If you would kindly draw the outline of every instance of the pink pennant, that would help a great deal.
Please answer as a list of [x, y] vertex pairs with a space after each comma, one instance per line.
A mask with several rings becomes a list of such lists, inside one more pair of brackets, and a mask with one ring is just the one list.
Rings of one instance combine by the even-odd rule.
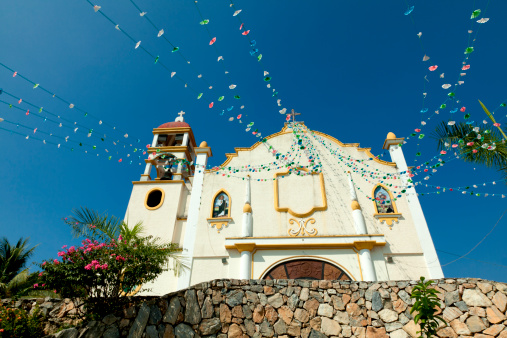
[[467, 146], [473, 146], [474, 144], [474, 142], [469, 142], [468, 141]]
[[13, 77], [16, 77], [17, 74], [16, 70], [13, 74]]
[[286, 117], [286, 121], [289, 121], [290, 119], [290, 115], [287, 115]]
[[212, 101], [209, 105], [209, 108], [212, 108], [214, 104]]
[[496, 127], [498, 127], [502, 124], [499, 123], [495, 123], [493, 125]]
[[434, 66], [430, 66], [428, 69], [431, 71], [435, 71], [438, 67], [437, 65], [432, 65]]
[[479, 151], [477, 149], [472, 149], [474, 150], [471, 152], [476, 153]]
[[462, 70], [466, 70], [470, 69], [470, 65], [464, 65], [462, 68]]
[[242, 114], [239, 114], [237, 117], [238, 121], [240, 118], [241, 120]]
[[461, 112], [465, 112], [466, 108], [467, 107], [463, 107], [460, 109]]
[[34, 130], [34, 135], [36, 133], [37, 129], [36, 127]]
[[147, 153], [144, 151], [143, 154], [144, 155]]
[[120, 162], [121, 164], [122, 160], [121, 157], [118, 162]]
[[458, 146], [458, 144], [454, 144], [453, 143], [452, 148], [457, 148]]
[[420, 132], [422, 130], [420, 129], [415, 129], [415, 132]]
[[19, 99], [18, 104], [21, 104], [22, 100], [23, 99]]
[[29, 110], [27, 110], [26, 115], [29, 115]]
[[258, 133], [254, 131], [254, 132], [251, 133], [254, 135], [256, 135]]
[[150, 148], [150, 146], [152, 145], [148, 144], [147, 143], [146, 148]]
[[246, 30], [248, 31], [244, 31], [242, 34], [242, 35], [246, 35], [245, 36], [249, 34], [250, 30]]
[[212, 38], [210, 42], [209, 45], [213, 45], [216, 41], [216, 37], [213, 38], [213, 40]]
[[242, 30], [244, 24], [242, 23], [239, 29], [240, 30]]

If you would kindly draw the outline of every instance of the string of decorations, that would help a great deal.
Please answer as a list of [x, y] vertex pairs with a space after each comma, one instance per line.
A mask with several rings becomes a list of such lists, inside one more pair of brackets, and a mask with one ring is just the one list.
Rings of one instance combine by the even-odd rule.
[[[135, 44], [135, 49], [140, 49], [146, 53], [153, 60], [155, 64], [162, 66], [165, 70], [169, 72], [172, 78], [177, 78], [182, 84], [183, 82], [185, 88], [190, 88], [195, 94], [198, 101], [203, 97], [204, 93], [198, 91], [191, 86], [182, 78], [177, 73], [177, 72], [170, 69], [160, 60], [160, 55], [156, 55], [148, 50], [143, 46], [141, 44], [142, 40], [136, 40], [107, 15], [103, 11], [101, 6], [94, 5], [88, 0], [84, 0], [91, 5], [96, 13], [99, 13], [114, 26], [116, 30], [122, 32], [131, 42]], [[220, 115], [224, 115], [225, 111], [226, 110], [230, 112], [234, 109], [234, 105], [233, 105], [226, 109], [223, 109]], [[261, 137], [261, 133], [256, 129], [251, 133], [257, 137]], [[254, 122], [249, 122], [247, 126], [247, 133], [250, 129], [254, 124]], [[213, 100], [208, 106], [210, 109], [216, 106]], [[218, 99], [219, 102], [225, 100], [225, 95], [221, 95]], [[241, 123], [242, 114], [239, 114], [236, 119]], [[179, 47], [174, 46], [173, 51], [179, 51]], [[240, 95], [234, 95], [234, 99], [240, 99]], [[163, 30], [159, 30], [158, 34], [164, 35]], [[235, 117], [230, 117], [228, 121], [233, 121]], [[230, 88], [234, 90], [235, 86], [232, 83]], [[146, 12], [141, 12], [142, 16], [146, 16]], [[206, 82], [210, 89], [213, 87]], [[150, 21], [154, 27], [157, 27]], [[241, 105], [241, 109], [245, 108]]]
[[[257, 42], [252, 38], [251, 31], [245, 27], [245, 24], [240, 14], [243, 11], [240, 9], [238, 10], [232, 0], [228, 0], [230, 1], [230, 6], [234, 11], [233, 16], [237, 18], [240, 25], [239, 30], [241, 33], [247, 40], [251, 48], [250, 55], [256, 59], [258, 64], [261, 66], [263, 73], [263, 81], [267, 82], [267, 88], [272, 89], [272, 95], [276, 100], [278, 106], [281, 107], [281, 99], [277, 98], [278, 96], [278, 92], [275, 88], [271, 88], [271, 83], [272, 77], [262, 62], [263, 54], [260, 53], [258, 48], [256, 48]], [[279, 112], [281, 114], [285, 114], [287, 110], [286, 108], [282, 108]]]
[[[449, 100], [455, 100], [456, 106], [459, 102], [455, 96], [459, 86], [465, 82], [460, 79], [467, 74], [465, 73], [460, 73], [452, 91], [448, 93], [446, 100], [441, 104], [439, 109], [445, 109]], [[474, 45], [479, 29], [478, 29], [471, 44], [470, 39], [472, 32], [471, 28], [468, 32], [469, 33], [468, 46], [465, 50], [465, 57], [463, 62], [462, 71], [466, 71], [471, 67], [465, 62], [469, 59], [470, 55], [474, 50]], [[421, 120], [421, 127], [415, 129], [415, 133], [413, 133], [409, 136], [416, 136], [427, 123]], [[481, 10], [475, 10], [472, 14], [471, 19], [474, 19], [481, 15]], [[488, 22], [489, 18], [478, 19], [476, 23], [482, 24]], [[431, 72], [435, 71], [439, 66], [433, 64], [427, 69]], [[449, 89], [452, 85], [448, 84], [443, 84], [442, 87], [445, 90]], [[436, 114], [440, 114], [438, 109], [427, 119], [429, 120]], [[418, 134], [418, 142], [424, 138], [424, 134]], [[427, 61], [431, 59], [425, 54], [422, 61]], [[409, 15], [413, 10], [413, 6], [404, 14]], [[423, 107], [420, 112], [423, 113], [427, 112], [428, 108]], [[449, 112], [454, 113], [458, 111], [458, 107], [456, 107]], [[420, 156], [419, 147], [419, 142], [416, 153], [416, 156]], [[466, 108], [466, 107], [459, 108], [461, 112], [465, 112]], [[465, 114], [465, 119], [469, 119], [470, 114]], [[444, 78], [444, 73], [442, 73], [439, 78]], [[420, 40], [422, 33], [417, 34]], [[427, 94], [424, 91], [423, 95], [425, 98]], [[425, 80], [429, 82], [426, 74]], [[454, 124], [454, 121], [448, 122]], [[466, 122], [470, 124], [474, 122]], [[408, 136], [405, 140], [409, 140]], [[417, 162], [416, 158], [415, 162]]]
[[[7, 70], [11, 72], [13, 78], [20, 78], [31, 84], [33, 87], [33, 89], [39, 89], [46, 93], [50, 95], [54, 98], [65, 104], [68, 108], [73, 110], [78, 111], [83, 114], [84, 117], [89, 117], [98, 120], [98, 124], [104, 127], [108, 127], [124, 135], [128, 135], [129, 134], [116, 129], [116, 127], [111, 125], [106, 122], [103, 122], [99, 117], [84, 110], [70, 101], [49, 90], [39, 83], [37, 83], [15, 70], [5, 64], [0, 62], [0, 66]], [[140, 140], [137, 141], [140, 142]]]
[[139, 13], [140, 17], [146, 19], [155, 30], [157, 33], [157, 37], [167, 42], [171, 47], [173, 53], [180, 55], [183, 60], [186, 64], [192, 68], [198, 78], [202, 80], [211, 91], [213, 87], [197, 69], [193, 65], [187, 57], [186, 58], [181, 49], [181, 48], [171, 42], [167, 36], [167, 32], [166, 32], [158, 26], [149, 18], [148, 13], [142, 10], [133, 0], [129, 0], [132, 5], [136, 8]]

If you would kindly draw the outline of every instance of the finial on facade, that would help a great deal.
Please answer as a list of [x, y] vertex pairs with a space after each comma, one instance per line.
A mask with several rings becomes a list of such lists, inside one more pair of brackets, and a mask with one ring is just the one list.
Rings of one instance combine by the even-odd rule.
[[176, 117], [175, 122], [184, 122], [183, 114], [184, 116], [185, 112], [181, 111], [177, 114], [180, 116]]
[[249, 203], [245, 203], [244, 207], [243, 208], [243, 213], [252, 213], [252, 209], [250, 204]]
[[352, 200], [351, 206], [352, 210], [361, 210], [361, 208], [358, 202], [354, 200], [353, 202]]
[[208, 147], [208, 145], [206, 141], [202, 141], [199, 146], [200, 147]]

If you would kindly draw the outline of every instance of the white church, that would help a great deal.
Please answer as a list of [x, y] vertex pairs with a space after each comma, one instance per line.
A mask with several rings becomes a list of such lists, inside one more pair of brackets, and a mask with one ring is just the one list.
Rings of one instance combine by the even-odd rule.
[[400, 145], [404, 140], [389, 132], [383, 146], [390, 153], [391, 163], [377, 158], [366, 148], [360, 148], [358, 143], [346, 144], [329, 135], [311, 130], [302, 122], [289, 122], [277, 133], [262, 138], [250, 148], [236, 148], [218, 168], [207, 169], [208, 159], [213, 156], [211, 147], [204, 141], [197, 145], [190, 125], [180, 115], [174, 122], [164, 123], [153, 130], [154, 138], [148, 153], [145, 170], [138, 181], [134, 181], [125, 219], [130, 225], [142, 220], [148, 235], [157, 236], [168, 242], [179, 243], [187, 269], [177, 277], [172, 270], [165, 272], [154, 282], [144, 286], [154, 295], [162, 295], [202, 282], [220, 278], [239, 279], [316, 279], [366, 281], [413, 280], [423, 276], [430, 278], [442, 278], [443, 274], [418, 197], [409, 179], [409, 171]]

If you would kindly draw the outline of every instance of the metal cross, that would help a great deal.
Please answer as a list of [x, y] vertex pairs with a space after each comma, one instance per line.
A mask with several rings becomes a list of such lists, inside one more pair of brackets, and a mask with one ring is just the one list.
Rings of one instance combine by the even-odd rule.
[[295, 121], [295, 116], [300, 115], [302, 114], [300, 113], [298, 113], [293, 110], [295, 109], [292, 109], [290, 114], [288, 115], [292, 115], [292, 119], [294, 123]]
[[183, 115], [186, 113], [182, 111], [181, 110], [178, 114], [180, 118], [181, 116], [183, 119]]

